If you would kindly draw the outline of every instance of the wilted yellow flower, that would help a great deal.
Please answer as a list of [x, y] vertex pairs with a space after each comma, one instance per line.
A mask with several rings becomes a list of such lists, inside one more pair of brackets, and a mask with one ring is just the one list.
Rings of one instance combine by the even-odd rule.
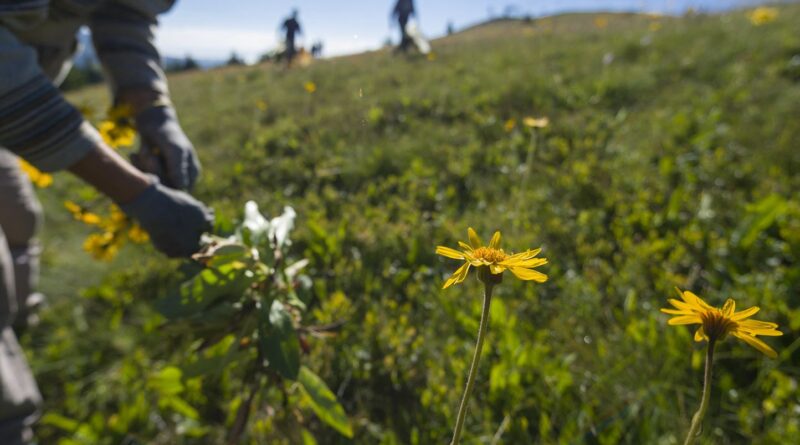
[[532, 269], [548, 263], [546, 258], [535, 258], [542, 249], [529, 250], [516, 254], [509, 254], [499, 247], [501, 236], [499, 231], [494, 234], [488, 246], [485, 247], [473, 228], [468, 229], [469, 244], [459, 242], [462, 251], [442, 246], [436, 247], [436, 254], [449, 258], [466, 261], [445, 283], [443, 288], [462, 282], [466, 277], [471, 266], [482, 268], [487, 268], [491, 275], [496, 276], [502, 275], [505, 270], [509, 270], [518, 278], [522, 280], [531, 280], [541, 283], [547, 280], [548, 276]]
[[769, 336], [782, 336], [782, 332], [777, 330], [778, 325], [773, 323], [747, 319], [759, 311], [759, 307], [752, 307], [736, 313], [734, 300], [728, 299], [721, 309], [710, 306], [698, 296], [689, 291], [681, 291], [676, 289], [683, 300], [669, 299], [669, 303], [677, 309], [662, 308], [661, 312], [676, 316], [667, 321], [669, 325], [677, 325], [700, 324], [694, 336], [695, 341], [722, 341], [730, 334], [752, 346], [771, 358], [777, 357], [777, 353], [765, 343], [757, 338], [758, 335]]
[[113, 148], [127, 147], [133, 145], [136, 135], [136, 131], [133, 124], [133, 110], [128, 104], [113, 106], [108, 112], [106, 120], [101, 122], [98, 129], [104, 141]]
[[530, 128], [546, 128], [549, 124], [549, 120], [547, 117], [535, 118], [531, 117], [527, 117], [522, 120], [524, 125]]
[[516, 126], [516, 119], [512, 118], [510, 118], [505, 122], [504, 127], [505, 132], [509, 132], [513, 131]]
[[777, 9], [772, 7], [758, 7], [747, 14], [748, 18], [753, 25], [758, 26], [771, 22], [777, 19], [779, 13]]
[[119, 246], [118, 240], [113, 233], [106, 232], [101, 234], [92, 234], [88, 236], [83, 245], [84, 250], [98, 260], [103, 261], [111, 261], [118, 252]]
[[29, 178], [33, 184], [40, 188], [46, 188], [53, 184], [53, 179], [52, 175], [42, 172], [32, 165], [23, 159], [19, 157], [19, 164], [21, 169]]
[[304, 88], [308, 93], [313, 94], [317, 89], [317, 87], [315, 83], [311, 81], [309, 81], [304, 84]]

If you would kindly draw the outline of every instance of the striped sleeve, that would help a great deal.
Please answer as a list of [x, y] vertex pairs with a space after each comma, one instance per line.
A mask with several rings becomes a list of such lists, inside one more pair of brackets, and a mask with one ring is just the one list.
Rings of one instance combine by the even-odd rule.
[[18, 41], [9, 30], [0, 25], [0, 146], [9, 149], [41, 170], [50, 172], [67, 168], [79, 160], [101, 143], [101, 138], [95, 129], [83, 119], [79, 112], [63, 98], [57, 89], [42, 72], [38, 64], [36, 52], [33, 48]]
[[146, 89], [157, 92], [164, 96], [168, 94], [167, 84], [159, 53], [154, 44], [154, 32], [157, 24], [156, 15], [170, 9], [173, 2], [169, 0], [109, 0], [93, 13], [90, 22], [94, 46], [111, 83], [112, 94], [116, 97], [121, 90]]

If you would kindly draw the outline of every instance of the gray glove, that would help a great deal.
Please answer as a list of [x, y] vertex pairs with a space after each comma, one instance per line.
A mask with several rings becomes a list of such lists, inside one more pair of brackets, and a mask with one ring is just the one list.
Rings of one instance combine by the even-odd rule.
[[193, 146], [191, 142], [180, 127], [175, 110], [169, 106], [154, 106], [143, 111], [136, 116], [136, 125], [141, 137], [141, 146], [139, 152], [131, 156], [133, 164], [142, 171], [154, 174], [160, 178], [163, 184], [171, 188], [182, 190], [192, 190], [200, 171], [200, 164]]
[[214, 220], [213, 211], [186, 193], [168, 188], [156, 181], [139, 195], [133, 202], [120, 206], [124, 213], [136, 220], [149, 235], [154, 246], [169, 257], [189, 257], [200, 249], [200, 238], [203, 233], [210, 230]]

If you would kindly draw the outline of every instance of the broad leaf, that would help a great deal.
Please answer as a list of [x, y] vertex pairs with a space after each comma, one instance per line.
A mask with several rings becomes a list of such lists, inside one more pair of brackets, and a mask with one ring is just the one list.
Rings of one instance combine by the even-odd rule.
[[300, 367], [300, 343], [294, 327], [291, 315], [280, 301], [274, 300], [268, 312], [262, 309], [262, 314], [260, 326], [260, 345], [264, 356], [268, 361], [269, 367], [279, 373], [282, 377], [296, 381]]
[[343, 408], [338, 402], [335, 396], [322, 379], [306, 367], [302, 367], [299, 372], [298, 381], [301, 385], [302, 390], [316, 415], [324, 422], [335, 429], [343, 435], [349, 438], [353, 437], [352, 427]]

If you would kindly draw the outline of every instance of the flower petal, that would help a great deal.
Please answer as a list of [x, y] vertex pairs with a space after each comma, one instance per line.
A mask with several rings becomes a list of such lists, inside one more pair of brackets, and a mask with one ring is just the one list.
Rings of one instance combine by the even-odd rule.
[[534, 258], [522, 260], [515, 260], [508, 258], [500, 263], [500, 264], [512, 267], [517, 267], [532, 268], [544, 265], [548, 263], [548, 260], [545, 258]]
[[694, 339], [696, 342], [700, 342], [704, 340], [708, 340], [708, 338], [705, 334], [704, 331], [703, 326], [700, 326], [696, 331], [694, 335]]
[[684, 315], [680, 316], [674, 317], [667, 321], [669, 325], [678, 325], [697, 324], [701, 324], [702, 322], [701, 318], [696, 315]]
[[493, 275], [498, 275], [503, 273], [506, 269], [507, 268], [503, 266], [498, 264], [492, 264], [489, 266], [490, 270]]
[[663, 313], [675, 315], [695, 315], [694, 312], [688, 311], [671, 309], [667, 308], [662, 308], [659, 310]]
[[436, 254], [449, 258], [453, 259], [462, 260], [466, 258], [463, 253], [454, 249], [448, 247], [442, 246], [436, 246]]
[[738, 321], [743, 320], [757, 313], [760, 309], [759, 307], [755, 306], [749, 308], [734, 314], [731, 318], [733, 319], [731, 320]]
[[539, 249], [529, 250], [531, 249], [510, 256], [506, 260], [522, 260], [532, 258], [539, 254], [542, 249], [538, 248]]
[[744, 341], [769, 357], [774, 359], [778, 356], [775, 350], [774, 350], [765, 343], [754, 336], [737, 332], [733, 332], [734, 336]]
[[548, 276], [542, 273], [535, 270], [518, 267], [510, 267], [511, 272], [519, 279], [528, 281], [529, 280], [535, 281], [540, 283], [547, 282]]
[[501, 235], [500, 231], [496, 231], [492, 237], [490, 241], [489, 247], [492, 248], [498, 248], [501, 239]]
[[482, 247], [483, 247], [483, 244], [479, 237], [473, 228], [469, 227], [471, 228], [468, 228], [468, 233], [469, 239], [471, 246], [475, 249]]
[[761, 330], [768, 329], [773, 330], [778, 328], [778, 325], [775, 323], [749, 319], [738, 322], [739, 327], [743, 327], [749, 329], [757, 329]]
[[458, 243], [460, 247], [466, 251], [467, 252], [472, 252], [473, 250], [473, 249], [470, 245], [460, 241]]
[[735, 301], [732, 299], [727, 299], [722, 309], [723, 316], [727, 318], [731, 318], [733, 315], [735, 311]]
[[668, 302], [678, 309], [687, 311], [695, 313], [702, 312], [700, 308], [697, 307], [676, 299], [668, 299]]
[[703, 299], [699, 297], [695, 294], [690, 291], [684, 291], [681, 295], [684, 301], [690, 305], [697, 306], [705, 310], [713, 309], [713, 307], [707, 304]]
[[468, 273], [470, 267], [470, 263], [465, 263], [458, 269], [456, 271], [444, 284], [443, 289], [450, 287], [452, 285], [457, 284], [463, 281], [466, 277]]

